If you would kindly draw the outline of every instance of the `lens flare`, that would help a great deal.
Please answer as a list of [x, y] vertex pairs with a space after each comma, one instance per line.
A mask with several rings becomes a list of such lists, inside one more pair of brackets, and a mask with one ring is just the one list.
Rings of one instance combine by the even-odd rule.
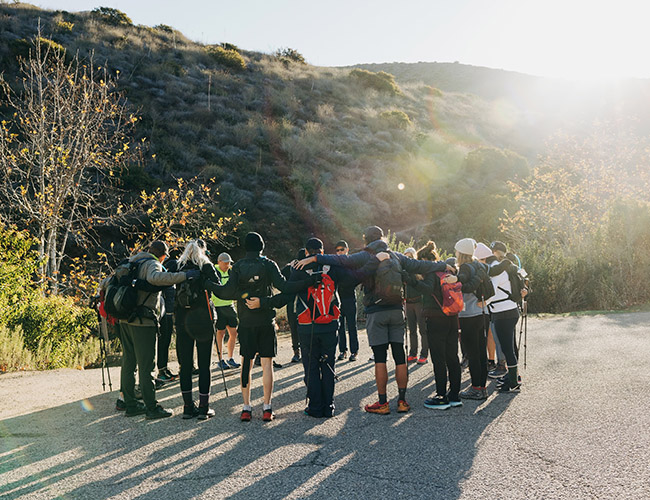
[[403, 183], [399, 183], [397, 187], [398, 187], [398, 190], [404, 190], [405, 188], [405, 184]]
[[94, 406], [93, 405], [88, 399], [85, 399], [81, 401], [81, 407], [84, 412], [90, 412], [94, 410]]

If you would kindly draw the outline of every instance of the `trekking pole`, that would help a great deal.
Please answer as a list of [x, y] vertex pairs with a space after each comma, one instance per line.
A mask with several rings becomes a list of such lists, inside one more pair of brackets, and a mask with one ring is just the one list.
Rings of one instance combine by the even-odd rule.
[[527, 301], [524, 300], [523, 303], [524, 316], [523, 320], [524, 328], [524, 369], [526, 369], [526, 365], [527, 343]]
[[313, 345], [314, 327], [314, 323], [315, 303], [314, 308], [312, 312], [311, 319], [311, 326], [310, 343], [309, 352], [308, 367], [306, 384], [307, 388], [305, 400], [305, 404], [308, 405], [309, 403], [309, 386], [311, 371], [312, 353]]
[[102, 375], [102, 385], [104, 392], [106, 387], [104, 369], [106, 369], [109, 386], [109, 390], [112, 391], [112, 384], [110, 376], [110, 372], [107, 359], [108, 351], [106, 346], [108, 339], [108, 329], [106, 319], [101, 316], [98, 309], [97, 311], [98, 319], [98, 325], [100, 345], [100, 352]]
[[329, 368], [332, 373], [334, 377], [334, 378], [337, 382], [340, 381], [338, 376], [335, 371], [327, 362], [328, 357], [327, 354], [323, 354], [319, 359], [319, 363], [323, 364], [323, 363]]
[[207, 290], [205, 290], [206, 303], [208, 310], [214, 339], [217, 350], [219, 360], [219, 364], [223, 382], [224, 388], [227, 398], [229, 397], [225, 375], [222, 362], [222, 358], [221, 351], [218, 346], [217, 341], [217, 335], [214, 323], [211, 306]]

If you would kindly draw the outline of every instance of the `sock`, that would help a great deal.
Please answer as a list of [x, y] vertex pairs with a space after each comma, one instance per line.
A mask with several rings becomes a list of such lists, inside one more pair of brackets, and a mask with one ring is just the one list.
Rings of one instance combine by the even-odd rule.
[[208, 406], [209, 394], [203, 394], [199, 393], [199, 406]]
[[187, 406], [191, 406], [193, 402], [192, 393], [192, 391], [188, 391], [186, 392], [182, 392], [182, 395], [184, 403]]
[[513, 365], [515, 366], [508, 366], [508, 380], [510, 384], [511, 387], [515, 387], [518, 383], [518, 365]]
[[495, 360], [493, 359], [488, 359], [488, 363], [492, 363], [495, 364]]
[[251, 412], [252, 410], [252, 409], [251, 405], [243, 405], [243, 410]]
[[407, 388], [398, 388], [399, 394], [398, 399], [401, 400], [405, 401], [405, 396]]
[[385, 394], [379, 394], [379, 403], [381, 404], [385, 404], [387, 401], [387, 395]]
[[269, 410], [271, 410], [272, 407], [271, 404], [268, 404], [264, 403], [263, 405], [263, 409], [264, 411]]

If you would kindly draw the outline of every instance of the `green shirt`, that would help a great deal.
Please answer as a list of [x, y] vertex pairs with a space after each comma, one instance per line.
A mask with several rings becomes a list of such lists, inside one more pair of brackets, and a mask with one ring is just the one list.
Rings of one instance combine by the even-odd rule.
[[[231, 306], [233, 302], [232, 300], [226, 300], [220, 299], [213, 294], [212, 293], [211, 299], [213, 303], [216, 307]], [[215, 268], [220, 277], [221, 281], [221, 285], [225, 285], [228, 281], [229, 277], [229, 270], [224, 272], [216, 265]]]

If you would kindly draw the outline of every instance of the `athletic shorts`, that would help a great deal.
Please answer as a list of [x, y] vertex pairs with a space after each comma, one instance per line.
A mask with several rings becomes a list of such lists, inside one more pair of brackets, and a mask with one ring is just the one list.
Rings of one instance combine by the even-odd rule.
[[403, 309], [391, 309], [389, 310], [382, 310], [367, 314], [366, 321], [366, 329], [368, 336], [369, 346], [374, 346], [391, 343], [404, 343], [405, 329], [405, 314]]
[[240, 353], [244, 358], [253, 359], [258, 352], [261, 357], [275, 357], [277, 353], [277, 349], [276, 326], [274, 322], [265, 326], [247, 327], [240, 326], [238, 330], [238, 335], [240, 346]]
[[231, 304], [230, 306], [220, 306], [216, 307], [217, 316], [216, 327], [217, 330], [224, 330], [228, 327], [236, 328], [238, 325], [237, 315], [234, 308]]

